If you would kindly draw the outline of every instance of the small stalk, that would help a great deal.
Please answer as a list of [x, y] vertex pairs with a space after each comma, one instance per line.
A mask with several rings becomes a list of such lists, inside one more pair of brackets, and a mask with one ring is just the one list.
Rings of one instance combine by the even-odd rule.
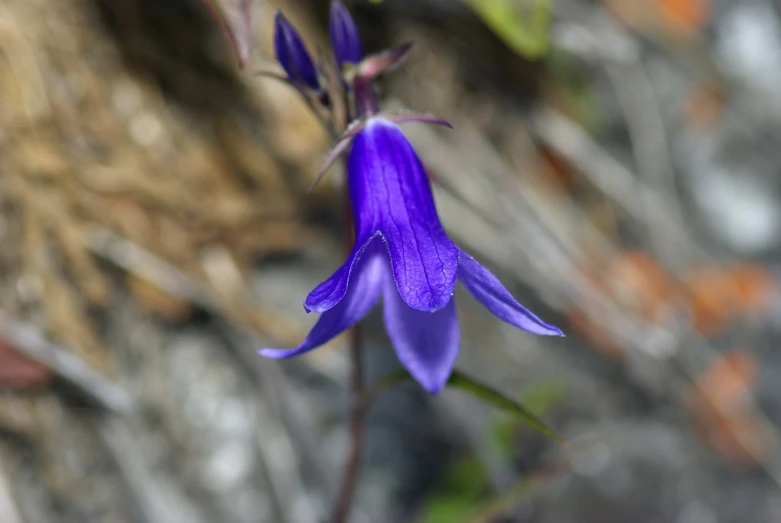
[[[363, 374], [363, 334], [360, 322], [349, 331], [349, 346], [352, 369], [351, 375], [350, 408], [350, 424], [349, 428], [350, 442], [347, 460], [341, 484], [332, 519], [333, 523], [347, 523], [354, 496], [360, 468], [365, 429], [365, 386]], [[353, 223], [349, 195], [349, 184], [345, 183], [345, 249], [348, 255], [353, 247], [354, 239]]]

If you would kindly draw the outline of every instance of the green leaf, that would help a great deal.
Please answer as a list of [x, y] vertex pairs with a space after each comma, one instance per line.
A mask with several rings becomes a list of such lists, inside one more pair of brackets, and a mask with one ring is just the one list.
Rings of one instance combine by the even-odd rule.
[[451, 523], [458, 520], [466, 513], [471, 513], [477, 510], [481, 507], [481, 500], [470, 495], [462, 495], [454, 494], [449, 496], [442, 495], [433, 497], [427, 504], [420, 521], [423, 523]]
[[[533, 383], [523, 388], [519, 396], [519, 400], [529, 410], [538, 416], [560, 404], [569, 395], [566, 383], [558, 379], [545, 379]], [[518, 418], [501, 410], [492, 421], [490, 426], [492, 441], [500, 453], [505, 456], [512, 456], [516, 450], [516, 438], [522, 423]]]
[[[565, 443], [565, 440], [544, 424], [529, 408], [496, 390], [475, 380], [455, 369], [447, 382], [448, 386], [458, 388], [474, 396], [479, 399], [496, 407], [522, 421], [546, 436], [560, 443]], [[412, 378], [406, 369], [400, 369], [378, 380], [364, 392], [362, 399], [363, 405], [368, 405], [381, 393], [389, 388]], [[550, 398], [551, 392], [550, 388], [544, 388], [532, 394], [531, 398], [540, 406], [540, 402], [545, 406], [559, 401], [565, 392], [560, 389], [555, 390], [554, 398]], [[543, 397], [545, 401], [540, 401]]]
[[533, 383], [523, 388], [520, 395], [520, 401], [530, 410], [536, 414], [541, 414], [555, 407], [563, 402], [567, 397], [569, 393], [566, 383], [559, 379], [545, 379]]
[[529, 59], [537, 59], [544, 55], [548, 46], [550, 22], [552, 9], [550, 0], [461, 0], [472, 8], [500, 39], [515, 52]]
[[480, 460], [472, 454], [459, 457], [449, 465], [443, 477], [443, 482], [435, 493], [427, 502], [420, 521], [424, 523], [446, 523], [457, 521], [463, 514], [474, 512], [483, 505], [482, 496], [489, 484], [489, 478]]
[[485, 402], [490, 404], [508, 413], [513, 415], [544, 435], [560, 443], [565, 443], [565, 440], [548, 427], [530, 410], [518, 402], [502, 394], [502, 393], [467, 376], [458, 371], [454, 371], [448, 381], [448, 385], [462, 390]]

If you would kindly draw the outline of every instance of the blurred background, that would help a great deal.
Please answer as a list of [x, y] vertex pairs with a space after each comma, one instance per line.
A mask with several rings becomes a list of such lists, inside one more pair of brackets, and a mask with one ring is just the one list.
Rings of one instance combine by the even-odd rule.
[[[758, 523], [781, 521], [781, 306], [777, 284], [781, 268], [781, 1], [771, 0], [407, 0], [349, 1], [370, 53], [409, 40], [416, 45], [406, 64], [380, 84], [386, 106], [432, 112], [454, 124], [454, 132], [411, 124], [404, 129], [436, 178], [436, 197], [442, 221], [454, 240], [494, 270], [521, 302], [568, 333], [565, 339], [536, 338], [500, 323], [464, 294], [458, 296], [464, 343], [457, 367], [523, 402], [572, 443], [564, 450], [514, 419], [455, 390], [431, 399], [413, 383], [383, 393], [371, 407], [353, 522]], [[330, 141], [291, 89], [253, 73], [276, 68], [270, 43], [274, 11], [281, 7], [313, 49], [327, 45], [327, 1], [253, 1], [253, 50], [242, 72], [201, 0], [2, 0], [0, 13], [0, 523], [303, 523], [325, 521], [336, 494], [347, 450], [349, 360], [342, 339], [301, 359], [280, 362], [261, 359], [257, 346], [296, 346], [316, 318], [305, 316], [300, 301], [342, 262], [341, 171], [336, 169], [307, 196]], [[366, 319], [368, 372], [377, 379], [398, 367], [377, 314]]]

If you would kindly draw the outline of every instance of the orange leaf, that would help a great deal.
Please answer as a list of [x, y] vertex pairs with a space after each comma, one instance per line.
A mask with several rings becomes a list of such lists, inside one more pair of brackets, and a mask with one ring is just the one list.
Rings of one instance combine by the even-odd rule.
[[761, 266], [746, 264], [730, 268], [712, 267], [701, 268], [684, 277], [683, 281], [689, 293], [689, 307], [695, 327], [704, 336], [713, 336], [718, 334], [729, 320], [737, 316], [754, 314], [766, 311], [771, 304], [773, 294], [775, 290], [775, 282], [772, 275]]
[[673, 32], [693, 33], [701, 30], [707, 20], [710, 10], [710, 0], [659, 0], [659, 6], [663, 20], [668, 31]]
[[712, 448], [723, 455], [734, 464], [742, 466], [754, 465], [764, 452], [758, 421], [750, 409], [751, 391], [758, 378], [758, 366], [753, 357], [744, 352], [730, 351], [718, 358], [696, 381], [687, 398], [687, 404], [697, 419], [698, 427], [703, 437]]
[[728, 279], [724, 277], [723, 269], [715, 267], [703, 269], [684, 277], [684, 283], [689, 290], [690, 298], [689, 307], [695, 329], [708, 338], [716, 335], [724, 328], [726, 322], [732, 313], [733, 305], [732, 300], [733, 290]]
[[[603, 293], [628, 312], [649, 322], [658, 323], [663, 321], [676, 302], [678, 291], [675, 281], [667, 271], [646, 253], [639, 251], [626, 251], [607, 263], [601, 263], [602, 268], [599, 273], [589, 268], [583, 271], [582, 276], [588, 280], [594, 288]], [[578, 304], [569, 314], [572, 328], [585, 337], [600, 354], [612, 358], [622, 357], [623, 350], [614, 338], [609, 327], [594, 317], [592, 304], [586, 302]]]
[[668, 272], [658, 263], [646, 253], [639, 251], [628, 251], [618, 256], [610, 265], [605, 274], [609, 277], [613, 297], [619, 304], [628, 308], [647, 320], [653, 322], [662, 321], [665, 313], [670, 310], [677, 294], [676, 283]]
[[620, 347], [605, 324], [595, 320], [584, 311], [574, 309], [569, 311], [568, 316], [571, 328], [582, 336], [596, 352], [609, 359], [623, 359], [625, 353], [622, 347]]
[[745, 313], [766, 312], [772, 304], [772, 299], [776, 289], [776, 283], [771, 273], [763, 267], [755, 265], [740, 265], [733, 268], [730, 275], [734, 285], [735, 301], [739, 311]]
[[689, 37], [699, 32], [707, 21], [711, 5], [711, 0], [602, 0], [610, 12], [631, 29], [649, 35], [655, 35], [659, 34], [675, 37]]

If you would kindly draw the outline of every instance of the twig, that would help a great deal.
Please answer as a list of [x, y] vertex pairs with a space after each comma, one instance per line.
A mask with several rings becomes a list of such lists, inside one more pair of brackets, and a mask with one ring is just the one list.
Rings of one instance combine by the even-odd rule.
[[[255, 334], [247, 329], [232, 324], [224, 318], [218, 316], [216, 323], [251, 373], [265, 400], [270, 404], [272, 413], [280, 418], [290, 436], [284, 439], [291, 441], [285, 446], [289, 448], [295, 447], [304, 468], [316, 478], [327, 498], [331, 499], [334, 492], [331, 469], [325, 461], [309, 416], [297, 399], [296, 390], [275, 362], [258, 356], [257, 348], [263, 345]], [[272, 498], [291, 499], [291, 484], [303, 485], [303, 478], [295, 478], [275, 472], [266, 475], [274, 495]], [[269, 452], [262, 444], [260, 450], [265, 469], [279, 469], [278, 464], [270, 462], [283, 461], [276, 451]], [[293, 511], [286, 509], [286, 514]]]
[[0, 462], [0, 519], [5, 523], [22, 523], [22, 519], [11, 489], [5, 469], [2, 462]]
[[[363, 376], [363, 335], [360, 322], [350, 330], [350, 356], [352, 367], [351, 387], [350, 436], [350, 445], [347, 463], [335, 507], [333, 519], [333, 523], [346, 523], [348, 518], [353, 499], [359, 471], [365, 428], [365, 417], [366, 403], [364, 399], [365, 388]], [[345, 240], [344, 249], [347, 254], [351, 251], [354, 241], [352, 211], [348, 190], [349, 184], [345, 182], [344, 201], [344, 212]]]
[[139, 447], [136, 439], [125, 422], [115, 417], [96, 420], [98, 433], [112, 456], [125, 483], [130, 491], [143, 518], [146, 523], [167, 523], [188, 520], [186, 516], [172, 506], [169, 500], [164, 497], [158, 480], [145, 464], [142, 451]]
[[[673, 321], [659, 325], [634, 317], [580, 275], [569, 256], [576, 253], [552, 248], [536, 250], [538, 256], [544, 258], [547, 275], [555, 275], [556, 285], [551, 287], [545, 273], [535, 273], [534, 285], [542, 290], [553, 289], [560, 295], [579, 297], [582, 303], [590, 303], [589, 312], [598, 311], [592, 318], [604, 324], [619, 345], [628, 347], [629, 366], [637, 371], [644, 384], [660, 395], [675, 394], [694, 383], [706, 363], [720, 353], [715, 347], [697, 333], [689, 323]], [[712, 259], [685, 227], [675, 227], [675, 214], [662, 194], [620, 163], [602, 148], [579, 126], [554, 110], [540, 107], [533, 114], [532, 129], [540, 140], [566, 158], [584, 175], [630, 217], [640, 223], [646, 223], [648, 216], [647, 207], [636, 199], [637, 191], [646, 191], [646, 203], [668, 221], [665, 227], [670, 242], [686, 246], [688, 257], [695, 259]], [[747, 409], [757, 421], [763, 442], [763, 457], [761, 464], [773, 481], [781, 487], [781, 440], [771, 421], [756, 403], [752, 402]], [[516, 205], [514, 230], [519, 238], [535, 238], [531, 226], [544, 225], [538, 221], [551, 218], [541, 213], [524, 216]], [[507, 268], [530, 281], [528, 275], [520, 274], [516, 265]], [[500, 202], [509, 190], [495, 196]], [[648, 377], [653, 375], [664, 378], [655, 380]]]
[[[213, 315], [217, 325], [234, 348], [266, 398], [272, 403], [274, 411], [279, 414], [287, 432], [291, 433], [291, 438], [285, 438], [285, 446], [302, 448], [307, 469], [314, 470], [324, 488], [328, 493], [327, 468], [311, 439], [311, 424], [289, 402], [288, 396], [285, 392], [289, 387], [282, 373], [270, 371], [267, 360], [258, 356], [257, 347], [262, 345], [259, 341], [256, 329], [235, 318], [205, 287], [174, 266], [169, 264], [131, 241], [122, 238], [103, 228], [95, 227], [87, 236], [88, 247], [96, 254], [124, 269], [129, 273], [153, 283], [170, 294], [200, 307]], [[264, 470], [269, 469], [266, 479], [271, 483], [272, 502], [277, 506], [287, 499], [294, 499], [302, 489], [292, 487], [303, 483], [300, 479], [279, 473], [279, 464], [282, 460], [261, 448], [261, 454]], [[293, 513], [289, 505], [281, 509], [285, 514]]]
[[333, 520], [334, 523], [346, 523], [354, 495], [360, 466], [365, 428], [365, 410], [366, 406], [363, 400], [364, 389], [363, 370], [363, 338], [360, 326], [355, 326], [350, 333], [350, 348], [352, 364], [351, 395], [350, 446], [348, 457], [339, 495], [336, 503]]
[[577, 461], [589, 459], [601, 447], [605, 445], [600, 439], [594, 442], [581, 441], [576, 443], [570, 443], [565, 451], [556, 455], [553, 459], [530, 474], [518, 479], [510, 486], [497, 495], [488, 500], [482, 505], [459, 520], [459, 523], [490, 523], [500, 517], [505, 516], [526, 499], [538, 493], [540, 489], [548, 486], [563, 474], [569, 472]]
[[154, 284], [165, 291], [176, 297], [190, 302], [210, 312], [214, 312], [219, 309], [203, 287], [176, 268], [141, 248], [133, 242], [124, 239], [104, 228], [96, 226], [88, 230], [86, 236], [87, 247], [96, 254], [110, 261], [119, 267]]
[[40, 332], [32, 326], [20, 323], [0, 315], [0, 336], [22, 354], [50, 368], [56, 375], [74, 386], [92, 400], [108, 410], [121, 414], [125, 414], [132, 410], [133, 401], [130, 395], [122, 388], [97, 372], [67, 349], [51, 342]]
[[[227, 297], [221, 301], [219, 296], [215, 296], [209, 289], [176, 267], [170, 264], [131, 241], [127, 240], [104, 228], [93, 225], [86, 234], [86, 247], [97, 255], [110, 261], [119, 267], [140, 278], [151, 283], [177, 298], [188, 301], [217, 317], [226, 316], [235, 325], [239, 322], [248, 323], [247, 319], [241, 309], [249, 306], [244, 296], [234, 297]], [[299, 332], [284, 315], [264, 309], [262, 315], [254, 314], [255, 322], [250, 330], [262, 332], [277, 340], [284, 341], [298, 338]], [[253, 305], [253, 310], [257, 313], [262, 310], [259, 306]], [[256, 322], [263, 318], [262, 326]]]
[[[684, 257], [697, 254], [687, 250], [683, 241], [687, 240], [689, 235], [669, 235], [670, 228], [686, 227], [675, 182], [675, 175], [668, 146], [668, 139], [657, 98], [644, 64], [639, 58], [636, 62], [625, 64], [605, 63], [605, 70], [617, 96], [618, 103], [625, 117], [631, 146], [640, 180], [644, 180], [648, 188], [660, 195], [667, 204], [666, 212], [658, 212], [651, 190], [638, 190], [637, 193], [646, 212], [646, 218], [643, 223], [647, 226], [650, 241], [666, 262], [675, 269], [680, 270], [692, 261]], [[675, 244], [671, 239], [680, 242]]]

